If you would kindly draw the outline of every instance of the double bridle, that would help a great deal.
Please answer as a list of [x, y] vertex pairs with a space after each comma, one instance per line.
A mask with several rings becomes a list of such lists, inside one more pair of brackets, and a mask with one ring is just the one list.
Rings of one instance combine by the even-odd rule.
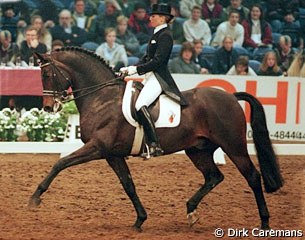
[[[70, 91], [66, 90], [61, 91], [53, 90], [43, 90], [43, 96], [53, 96], [55, 104], [57, 101], [57, 103], [62, 104], [91, 94], [103, 88], [114, 85], [119, 84], [123, 84], [124, 82], [125, 75], [119, 75], [119, 76], [108, 81], [104, 83], [101, 83], [87, 87], [82, 88]], [[63, 71], [55, 64], [53, 60], [50, 62], [48, 62], [40, 65], [41, 70], [42, 69], [46, 67], [51, 66], [52, 75], [52, 79], [54, 79], [55, 80], [57, 85], [60, 85], [59, 77], [56, 72], [59, 72], [60, 76], [64, 78], [69, 84], [68, 87], [73, 87], [72, 81], [71, 78], [67, 77]], [[72, 98], [68, 97], [83, 91], [88, 91], [84, 93]]]

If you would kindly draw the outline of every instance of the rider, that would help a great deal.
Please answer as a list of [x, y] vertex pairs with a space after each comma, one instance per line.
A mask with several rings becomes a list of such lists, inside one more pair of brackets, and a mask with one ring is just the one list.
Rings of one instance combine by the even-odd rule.
[[180, 92], [169, 71], [167, 66], [173, 45], [173, 39], [168, 25], [174, 17], [171, 13], [171, 8], [168, 4], [161, 3], [152, 5], [152, 11], [150, 14], [150, 20], [151, 24], [154, 28], [154, 32], [148, 43], [147, 50], [145, 55], [136, 66], [130, 66], [119, 69], [121, 72], [130, 75], [132, 75], [136, 73], [140, 75], [145, 74], [144, 81], [143, 80], [144, 87], [140, 93], [135, 105], [139, 122], [143, 127], [148, 145], [149, 145], [149, 152], [151, 156], [161, 156], [164, 152], [161, 147], [155, 129], [154, 123], [148, 110], [148, 106], [154, 102], [159, 96], [163, 92], [183, 106], [188, 104]]

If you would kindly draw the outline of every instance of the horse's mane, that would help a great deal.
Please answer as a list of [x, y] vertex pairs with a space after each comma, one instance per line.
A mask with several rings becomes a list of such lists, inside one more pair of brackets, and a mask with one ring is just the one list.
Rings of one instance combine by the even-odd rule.
[[96, 54], [92, 51], [84, 48], [73, 46], [68, 46], [58, 49], [54, 50], [54, 52], [74, 51], [81, 53], [85, 53], [84, 54], [89, 56], [93, 58], [98, 60], [101, 64], [109, 69], [113, 74], [114, 72], [112, 68], [103, 58]]

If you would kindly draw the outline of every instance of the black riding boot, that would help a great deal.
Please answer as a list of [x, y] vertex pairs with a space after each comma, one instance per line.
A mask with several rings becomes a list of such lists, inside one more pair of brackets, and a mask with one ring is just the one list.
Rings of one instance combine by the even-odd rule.
[[149, 152], [148, 154], [144, 156], [145, 155], [141, 156], [144, 157], [149, 158], [149, 155], [154, 157], [155, 156], [159, 156], [163, 154], [164, 152], [161, 147], [158, 140], [155, 129], [154, 123], [148, 110], [147, 106], [143, 106], [138, 112], [137, 110], [137, 115], [139, 122], [143, 127], [148, 146], [149, 146]]

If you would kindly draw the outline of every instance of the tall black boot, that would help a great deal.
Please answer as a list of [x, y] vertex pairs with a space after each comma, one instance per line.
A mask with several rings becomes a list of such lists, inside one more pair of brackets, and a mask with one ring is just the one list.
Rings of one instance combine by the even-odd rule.
[[154, 123], [148, 110], [147, 106], [143, 106], [138, 112], [137, 110], [137, 116], [140, 123], [143, 127], [148, 146], [149, 146], [149, 153], [145, 156], [141, 156], [144, 157], [148, 158], [150, 154], [150, 156], [158, 156], [163, 155], [164, 152], [161, 147], [159, 143], [155, 128]]

